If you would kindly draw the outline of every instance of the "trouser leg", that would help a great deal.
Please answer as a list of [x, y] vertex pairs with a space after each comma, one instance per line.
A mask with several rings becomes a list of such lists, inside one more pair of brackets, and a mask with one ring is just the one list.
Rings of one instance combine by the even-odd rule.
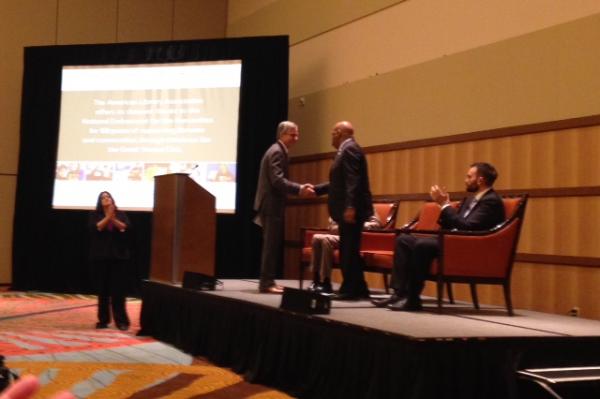
[[98, 300], [97, 305], [97, 316], [99, 324], [107, 324], [111, 322], [110, 311], [110, 283], [109, 279], [110, 271], [110, 263], [105, 261], [98, 261], [93, 264], [96, 292]]
[[320, 237], [320, 265], [321, 275], [324, 281], [330, 281], [331, 277], [333, 262], [334, 252], [339, 246], [340, 239], [338, 235], [327, 234]]
[[275, 280], [278, 264], [281, 260], [281, 252], [283, 240], [283, 216], [266, 215], [262, 217], [263, 223], [263, 239], [259, 288], [267, 288], [275, 284]]
[[398, 296], [407, 296], [408, 277], [409, 269], [412, 259], [412, 255], [417, 238], [409, 234], [401, 234], [396, 239], [394, 254], [394, 265], [392, 273], [392, 287]]
[[422, 237], [417, 239], [414, 247], [410, 269], [409, 282], [409, 297], [413, 299], [419, 299], [421, 293], [424, 287], [425, 281], [430, 269], [432, 261], [439, 255], [439, 244], [437, 238]]
[[324, 234], [315, 234], [312, 239], [311, 248], [312, 246], [311, 264], [311, 268], [313, 272], [313, 281], [317, 283], [320, 282], [320, 274], [322, 262], [322, 254], [323, 250], [322, 246]]
[[129, 325], [130, 323], [126, 310], [127, 279], [128, 265], [128, 261], [115, 261], [112, 266], [111, 273], [111, 306], [115, 323], [121, 325]]
[[362, 231], [362, 222], [358, 222], [350, 224], [342, 222], [339, 226], [340, 238], [340, 260], [343, 278], [344, 280], [340, 289], [340, 293], [354, 295], [359, 295], [368, 294], [368, 288], [364, 278], [363, 261], [360, 255], [360, 247]]

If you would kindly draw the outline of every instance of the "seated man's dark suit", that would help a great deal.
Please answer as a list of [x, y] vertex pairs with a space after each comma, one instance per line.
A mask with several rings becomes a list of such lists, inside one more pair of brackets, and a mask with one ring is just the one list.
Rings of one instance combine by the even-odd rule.
[[[439, 245], [437, 237], [417, 237], [410, 234], [402, 234], [397, 237], [394, 255], [394, 271], [393, 286], [398, 296], [407, 296], [410, 303], [420, 303], [419, 297], [432, 262], [439, 254]], [[503, 200], [493, 189], [489, 189], [477, 202], [474, 195], [464, 200], [458, 210], [450, 206], [446, 206], [442, 211], [438, 222], [443, 229], [472, 230], [484, 230], [489, 229], [503, 222], [505, 218]]]

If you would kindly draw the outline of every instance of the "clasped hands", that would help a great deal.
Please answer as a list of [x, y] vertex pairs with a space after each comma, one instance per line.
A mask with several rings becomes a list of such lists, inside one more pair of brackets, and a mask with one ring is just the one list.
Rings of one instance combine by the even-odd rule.
[[109, 218], [109, 220], [114, 220], [116, 216], [115, 208], [116, 207], [112, 204], [108, 206], [105, 212], [105, 216]]
[[314, 189], [314, 185], [310, 183], [306, 183], [301, 185], [299, 193], [299, 196], [305, 198], [311, 198], [316, 197], [316, 194]]

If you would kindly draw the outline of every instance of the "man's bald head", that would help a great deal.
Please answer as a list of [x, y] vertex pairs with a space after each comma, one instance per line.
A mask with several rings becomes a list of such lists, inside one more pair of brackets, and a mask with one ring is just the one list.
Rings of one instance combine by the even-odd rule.
[[351, 123], [347, 121], [340, 121], [335, 124], [332, 130], [332, 146], [337, 149], [341, 144], [343, 142], [348, 138], [354, 136], [354, 129]]

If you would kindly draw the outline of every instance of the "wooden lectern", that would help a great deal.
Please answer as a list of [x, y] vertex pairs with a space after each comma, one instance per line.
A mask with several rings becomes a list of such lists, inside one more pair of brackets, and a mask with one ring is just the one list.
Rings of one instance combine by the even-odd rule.
[[179, 173], [155, 176], [152, 239], [151, 268], [150, 276], [151, 280], [167, 282], [176, 284], [181, 283], [184, 271], [190, 271], [214, 276], [215, 262], [216, 215], [215, 206], [215, 197], [191, 179], [187, 174]]

